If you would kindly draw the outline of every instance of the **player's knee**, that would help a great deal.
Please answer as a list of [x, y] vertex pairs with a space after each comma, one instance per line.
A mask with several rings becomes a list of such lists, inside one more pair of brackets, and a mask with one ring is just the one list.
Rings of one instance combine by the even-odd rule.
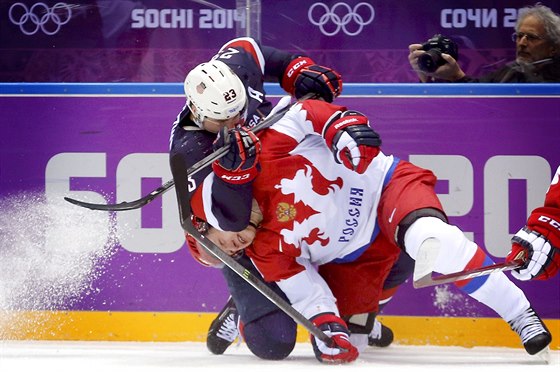
[[473, 256], [478, 248], [476, 244], [468, 239], [458, 227], [448, 224], [437, 218], [431, 217], [424, 217], [416, 220], [409, 228], [405, 237], [405, 244], [406, 250], [412, 257], [416, 258], [421, 245], [426, 239], [433, 238], [437, 239], [440, 244], [440, 253], [436, 262], [435, 270], [444, 274], [464, 269], [465, 266]]
[[397, 232], [396, 233], [396, 237], [397, 245], [402, 249], [406, 251], [405, 242], [405, 236], [409, 229], [418, 219], [426, 217], [434, 217], [446, 223], [447, 223], [447, 218], [445, 214], [441, 211], [437, 209], [433, 208], [423, 208], [414, 211], [405, 216], [399, 223]]
[[297, 330], [297, 325], [291, 318], [281, 311], [275, 311], [244, 325], [243, 333], [245, 342], [253, 354], [262, 359], [271, 360], [281, 360], [287, 357], [293, 350], [296, 344]]

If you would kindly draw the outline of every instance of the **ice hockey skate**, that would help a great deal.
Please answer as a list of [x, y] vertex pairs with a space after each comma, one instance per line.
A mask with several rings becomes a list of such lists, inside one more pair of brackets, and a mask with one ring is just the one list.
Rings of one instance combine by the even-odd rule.
[[376, 318], [374, 322], [373, 329], [368, 336], [368, 345], [378, 347], [386, 347], [390, 345], [393, 341], [394, 337], [392, 330], [384, 325]]
[[219, 355], [223, 354], [239, 335], [239, 330], [238, 326], [239, 320], [239, 313], [231, 296], [224, 307], [210, 326], [207, 337], [207, 349], [214, 354]]
[[546, 355], [540, 355], [547, 353], [549, 344], [551, 343], [552, 337], [546, 326], [532, 308], [530, 307], [518, 316], [509, 322], [508, 322], [513, 330], [518, 333], [525, 349], [530, 355], [538, 355], [546, 359]]

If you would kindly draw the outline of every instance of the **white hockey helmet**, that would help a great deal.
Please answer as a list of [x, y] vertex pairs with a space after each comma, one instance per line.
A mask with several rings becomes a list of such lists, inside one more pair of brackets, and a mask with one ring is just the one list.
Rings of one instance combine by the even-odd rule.
[[194, 122], [202, 129], [204, 118], [219, 120], [226, 120], [236, 116], [239, 113], [244, 120], [246, 113], [247, 97], [245, 87], [237, 75], [233, 72], [231, 68], [221, 61], [213, 60], [197, 66], [189, 72], [184, 81], [184, 88], [187, 100], [187, 104], [193, 115]]

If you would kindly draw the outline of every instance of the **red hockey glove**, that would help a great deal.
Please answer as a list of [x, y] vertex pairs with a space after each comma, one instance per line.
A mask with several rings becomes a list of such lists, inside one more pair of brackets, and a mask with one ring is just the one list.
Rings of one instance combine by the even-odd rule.
[[229, 145], [229, 152], [212, 164], [213, 171], [219, 178], [228, 183], [235, 184], [244, 184], [253, 180], [257, 175], [259, 171], [259, 165], [258, 161], [261, 150], [261, 145], [260, 141], [256, 135], [250, 131], [244, 128], [236, 128], [229, 130], [225, 126], [220, 132], [214, 144], [214, 151], [226, 145]]
[[527, 258], [527, 263], [522, 268], [516, 269], [512, 272], [513, 276], [520, 280], [544, 280], [553, 277], [559, 272], [560, 262], [560, 185], [557, 180], [560, 174], [560, 168], [559, 166], [549, 188], [546, 194], [545, 199], [544, 206], [534, 209], [528, 219], [527, 225], [518, 232], [512, 239], [512, 249], [506, 259], [513, 260], [521, 258]]
[[326, 101], [330, 103], [342, 93], [342, 82], [341, 75], [333, 69], [315, 64], [309, 57], [299, 57], [291, 61], [287, 68], [281, 84], [284, 89], [293, 96], [299, 99], [309, 93], [314, 93], [318, 95]]
[[326, 124], [323, 130], [323, 136], [329, 149], [333, 152], [336, 161], [343, 164], [344, 166], [361, 174], [364, 173], [371, 162], [378, 154], [380, 150], [381, 140], [379, 135], [370, 127], [367, 117], [360, 113], [355, 111], [346, 111]]
[[[549, 240], [548, 237], [526, 227], [524, 227], [515, 234], [512, 239], [512, 249], [507, 258], [508, 261], [524, 258], [527, 258], [527, 263], [522, 267], [512, 271], [512, 276], [519, 280], [525, 281], [534, 279], [537, 280], [545, 280], [554, 276], [558, 273], [560, 265], [560, 259], [559, 244], [553, 245], [554, 238]], [[549, 234], [549, 238], [553, 238], [554, 234]]]
[[359, 355], [357, 348], [352, 345], [349, 340], [349, 332], [345, 323], [342, 319], [332, 314], [328, 313], [318, 315], [312, 319], [313, 323], [328, 336], [332, 339], [334, 345], [328, 345], [311, 335], [311, 341], [316, 358], [321, 362], [335, 364], [348, 363], [356, 360]]

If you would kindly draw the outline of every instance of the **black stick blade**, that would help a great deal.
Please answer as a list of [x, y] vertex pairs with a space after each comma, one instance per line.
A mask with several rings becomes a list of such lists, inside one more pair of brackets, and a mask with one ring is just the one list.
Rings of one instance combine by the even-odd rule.
[[148, 203], [149, 201], [145, 202], [141, 199], [131, 202], [123, 202], [116, 204], [97, 204], [85, 202], [74, 199], [68, 197], [64, 197], [65, 200], [70, 203], [76, 205], [80, 207], [87, 208], [92, 210], [113, 211], [125, 211], [129, 210], [136, 209]]

